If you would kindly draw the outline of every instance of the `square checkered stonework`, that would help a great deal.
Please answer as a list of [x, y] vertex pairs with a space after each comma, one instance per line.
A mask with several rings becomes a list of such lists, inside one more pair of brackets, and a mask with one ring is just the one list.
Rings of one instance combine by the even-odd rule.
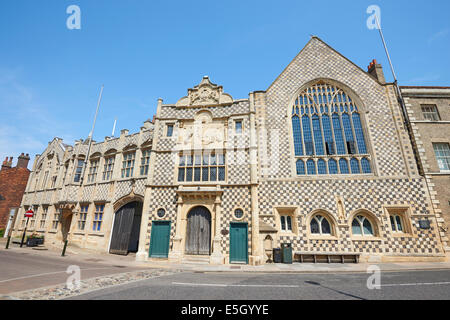
[[[171, 221], [170, 246], [171, 251], [177, 226], [177, 189], [184, 186], [177, 182], [176, 168], [179, 157], [176, 147], [180, 127], [189, 126], [194, 120], [211, 121], [211, 128], [221, 125], [225, 138], [202, 136], [202, 147], [223, 142], [226, 156], [226, 179], [214, 185], [199, 181], [186, 184], [201, 188], [189, 190], [193, 198], [206, 200], [210, 204], [217, 199], [203, 198], [205, 191], [221, 190], [220, 205], [221, 209], [220, 234], [222, 253], [230, 255], [230, 234], [230, 223], [236, 221], [248, 223], [248, 255], [257, 244], [252, 237], [252, 215], [276, 230], [261, 230], [260, 243], [269, 231], [275, 248], [286, 242], [292, 243], [295, 252], [319, 252], [360, 253], [365, 255], [416, 256], [436, 257], [442, 253], [441, 232], [443, 219], [438, 215], [434, 192], [428, 189], [425, 178], [419, 175], [408, 133], [405, 127], [394, 89], [391, 84], [383, 84], [314, 36], [305, 47], [266, 90], [252, 92], [249, 99], [235, 100], [223, 92], [206, 90], [194, 100], [190, 96], [180, 99], [188, 104], [160, 105], [154, 122], [146, 121], [138, 133], [128, 135], [128, 130], [123, 130], [118, 138], [108, 137], [102, 142], [92, 144], [91, 152], [99, 159], [101, 168], [105, 157], [116, 156], [116, 163], [110, 180], [82, 185], [73, 183], [74, 163], [86, 156], [89, 144], [81, 140], [72, 147], [62, 143], [57, 137], [36, 160], [36, 169], [53, 157], [58, 166], [50, 172], [59, 172], [57, 186], [49, 191], [34, 186], [44, 177], [31, 177], [22, 201], [21, 208], [45, 204], [58, 207], [62, 203], [89, 203], [100, 201], [114, 205], [131, 195], [144, 197], [142, 225], [146, 228], [145, 251], [149, 251], [153, 220]], [[294, 105], [306, 108], [313, 105], [320, 110], [324, 103], [315, 101], [316, 93], [305, 91], [318, 83], [331, 91], [345, 92], [357, 106], [360, 121], [358, 133], [364, 147], [348, 148], [345, 152], [353, 153], [364, 149], [360, 155], [339, 155], [339, 157], [367, 157], [370, 161], [370, 173], [362, 174], [341, 174], [321, 175], [296, 175], [295, 161], [304, 157], [298, 151], [299, 139], [293, 136], [292, 111]], [[120, 171], [122, 154], [136, 149], [136, 165], [143, 150], [150, 150], [148, 177], [136, 176], [125, 179], [116, 176]], [[408, 209], [410, 233], [393, 234], [386, 207], [400, 207]], [[332, 222], [333, 236], [311, 236], [309, 221], [313, 213], [322, 211]], [[353, 235], [352, 218], [363, 211], [374, 220], [375, 235], [366, 237]], [[252, 167], [250, 163], [250, 127], [256, 128], [255, 144], [258, 162], [254, 168], [257, 175], [256, 181], [251, 180]], [[280, 210], [292, 210], [292, 232], [280, 232]], [[327, 157], [320, 151], [310, 158], [335, 157], [333, 149], [327, 148]], [[431, 229], [421, 229], [418, 222], [428, 218]], [[313, 129], [310, 143], [315, 143], [321, 129]], [[234, 215], [235, 209], [241, 209], [245, 215], [239, 221]], [[236, 121], [242, 121], [242, 133], [234, 131]], [[310, 95], [311, 102], [295, 102], [300, 97]], [[87, 234], [78, 244], [82, 247], [90, 242]], [[165, 209], [166, 215], [162, 218], [157, 216], [157, 209]], [[167, 137], [167, 127], [173, 124], [173, 135]], [[203, 105], [189, 105], [192, 101], [200, 101]], [[356, 131], [355, 125], [347, 125], [347, 129]], [[295, 132], [302, 134], [305, 129], [298, 127]], [[328, 132], [332, 132], [335, 125], [331, 124]], [[178, 233], [185, 238], [185, 229]], [[39, 175], [39, 170], [34, 169], [33, 175]], [[252, 207], [252, 187], [255, 192]], [[322, 115], [329, 112], [313, 111]], [[213, 85], [214, 90], [223, 89]]]

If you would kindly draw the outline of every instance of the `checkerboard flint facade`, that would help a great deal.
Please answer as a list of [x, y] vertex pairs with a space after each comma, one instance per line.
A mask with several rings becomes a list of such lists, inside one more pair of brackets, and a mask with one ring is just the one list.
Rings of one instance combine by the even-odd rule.
[[[266, 90], [250, 92], [248, 99], [235, 100], [206, 77], [175, 104], [164, 104], [160, 98], [154, 120], [147, 122], [138, 134], [130, 135], [124, 130], [119, 139], [108, 139], [93, 146], [92, 153], [100, 158], [100, 169], [108, 156], [115, 156], [115, 165], [110, 182], [97, 181], [83, 186], [63, 181], [63, 171], [74, 172], [78, 156], [86, 154], [87, 144], [81, 140], [73, 147], [65, 145], [58, 139], [49, 144], [49, 148], [37, 159], [22, 203], [21, 212], [31, 206], [44, 204], [56, 209], [62, 206], [76, 212], [81, 204], [105, 203], [104, 233], [72, 233], [72, 241], [81, 246], [107, 251], [115, 212], [128, 201], [141, 201], [143, 206], [137, 259], [151, 259], [152, 230], [157, 222], [170, 221], [168, 259], [177, 262], [196, 258], [185, 254], [191, 212], [201, 205], [210, 212], [210, 263], [232, 263], [231, 226], [234, 222], [247, 226], [247, 261], [253, 265], [270, 261], [273, 249], [289, 242], [292, 246], [295, 260], [301, 254], [359, 254], [362, 260], [439, 260], [445, 256], [432, 199], [424, 177], [420, 175], [393, 85], [385, 83], [381, 76], [364, 71], [315, 36]], [[331, 84], [347, 92], [358, 104], [367, 146], [367, 155], [359, 156], [358, 161], [365, 157], [370, 160], [371, 174], [347, 174], [299, 175], [296, 170], [291, 113], [293, 102], [302, 91], [318, 83]], [[225, 154], [224, 177], [205, 181], [185, 176], [184, 171], [179, 171], [180, 157], [205, 151]], [[56, 156], [61, 167], [57, 175], [57, 186], [52, 190], [39, 190], [32, 179], [44, 171], [39, 165]], [[134, 174], [130, 177], [120, 177], [122, 155], [136, 150]], [[311, 220], [318, 215], [325, 217], [331, 230], [320, 235], [312, 231]], [[149, 174], [141, 177], [138, 172], [144, 148], [151, 150]], [[365, 217], [370, 222], [371, 234], [355, 234], [355, 217]], [[402, 233], [394, 229], [391, 213], [398, 213], [402, 220]], [[58, 228], [39, 230], [57, 241]], [[282, 217], [290, 220], [289, 229], [281, 226]], [[242, 132], [235, 131], [238, 121], [242, 126]], [[18, 221], [16, 231], [21, 231]], [[164, 215], [157, 214], [163, 208]]]

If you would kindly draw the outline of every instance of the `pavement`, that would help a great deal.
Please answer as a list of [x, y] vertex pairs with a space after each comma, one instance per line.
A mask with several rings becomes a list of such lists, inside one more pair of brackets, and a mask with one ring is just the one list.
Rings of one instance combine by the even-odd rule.
[[[36, 250], [32, 248], [25, 247], [21, 248], [17, 245], [13, 245], [6, 251], [13, 252], [25, 252], [34, 256], [51, 257], [56, 259], [80, 261], [111, 265], [119, 265], [134, 268], [149, 268], [168, 269], [182, 271], [215, 272], [240, 272], [273, 273], [348, 273], [367, 272], [367, 268], [373, 265], [377, 265], [381, 271], [390, 271], [435, 270], [450, 269], [450, 261], [442, 262], [409, 262], [387, 263], [329, 263], [331, 264], [321, 263], [265, 264], [260, 266], [242, 265], [213, 265], [189, 262], [190, 263], [173, 263], [163, 259], [149, 259], [148, 261], [140, 262], [135, 260], [135, 254], [130, 254], [126, 256], [116, 255], [68, 246], [65, 257], [61, 257], [61, 248], [45, 246], [44, 250]], [[0, 239], [0, 253], [4, 250], [4, 244], [5, 240]]]

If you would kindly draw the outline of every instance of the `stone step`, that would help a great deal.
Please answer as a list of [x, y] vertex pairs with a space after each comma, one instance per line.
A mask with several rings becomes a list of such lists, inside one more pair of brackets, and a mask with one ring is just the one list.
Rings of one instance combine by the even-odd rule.
[[193, 256], [189, 255], [191, 256], [184, 256], [182, 260], [182, 263], [199, 264], [209, 264], [210, 262], [210, 256]]

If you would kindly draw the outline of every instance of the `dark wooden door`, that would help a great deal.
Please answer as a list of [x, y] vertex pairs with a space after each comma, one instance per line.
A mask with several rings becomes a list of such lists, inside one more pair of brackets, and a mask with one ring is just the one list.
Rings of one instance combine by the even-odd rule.
[[136, 202], [133, 202], [126, 205], [119, 209], [115, 214], [114, 224], [110, 247], [110, 253], [124, 255], [128, 254], [129, 250], [131, 235], [133, 228], [133, 223], [135, 215], [136, 207]]
[[210, 255], [211, 235], [211, 216], [208, 210], [204, 207], [196, 207], [191, 210], [188, 215], [187, 227], [186, 244], [186, 254], [197, 255]]

